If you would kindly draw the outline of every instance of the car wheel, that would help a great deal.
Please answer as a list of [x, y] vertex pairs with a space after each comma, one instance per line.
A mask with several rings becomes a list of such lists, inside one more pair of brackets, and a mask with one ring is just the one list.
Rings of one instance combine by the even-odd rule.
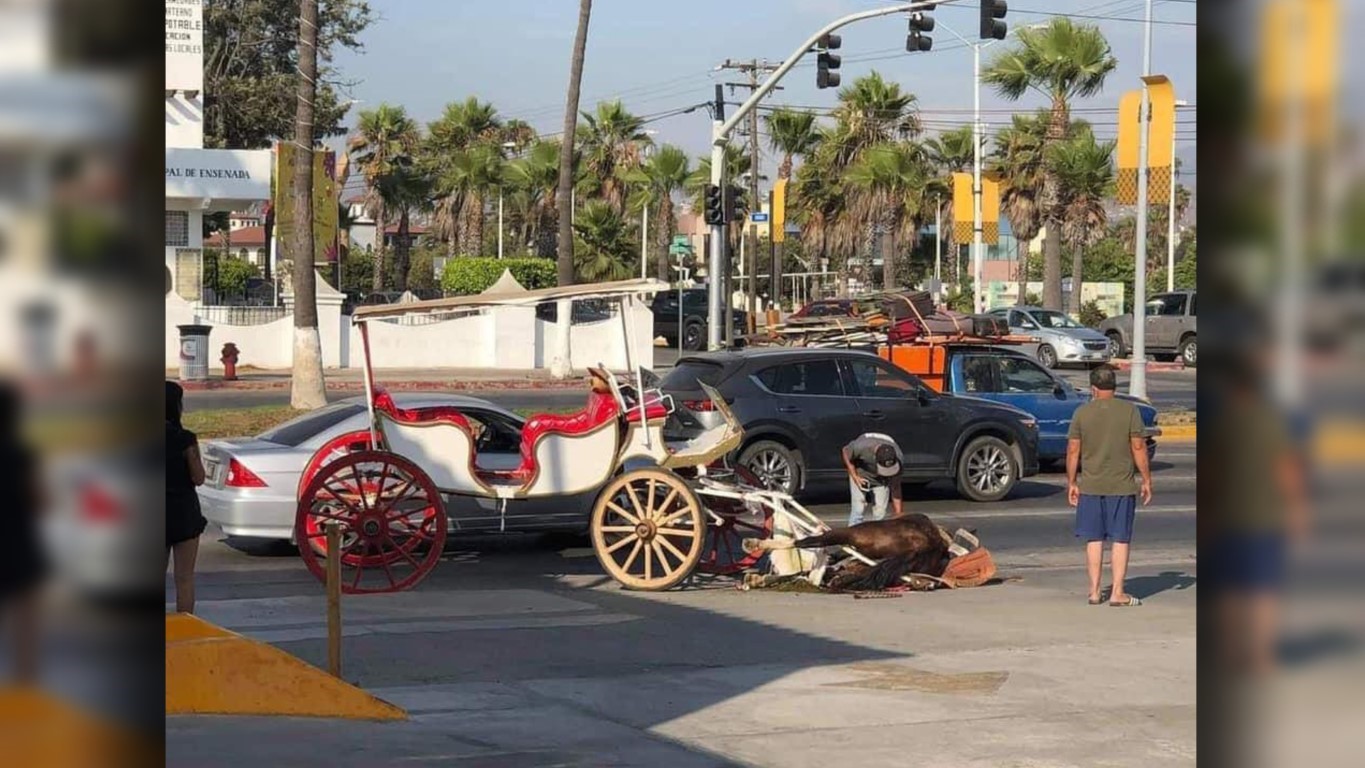
[[1053, 347], [1047, 344], [1043, 344], [1038, 347], [1037, 356], [1040, 362], [1045, 368], [1054, 369], [1058, 365], [1057, 355]]
[[780, 491], [794, 495], [800, 487], [801, 476], [804, 470], [799, 454], [786, 446], [774, 441], [760, 440], [745, 448], [739, 458], [739, 464], [752, 472], [766, 489]]
[[990, 436], [981, 436], [972, 440], [963, 451], [958, 461], [957, 484], [960, 493], [973, 501], [988, 502], [1000, 500], [1012, 490], [1019, 476], [1018, 467], [1012, 450], [1003, 440]]
[[1196, 367], [1197, 363], [1197, 343], [1196, 336], [1192, 335], [1187, 337], [1180, 342], [1178, 353], [1180, 358], [1187, 367]]
[[685, 350], [692, 351], [700, 350], [703, 345], [705, 336], [701, 323], [693, 321], [684, 325], [681, 347]]
[[1125, 351], [1122, 339], [1119, 333], [1110, 331], [1107, 335], [1108, 343], [1108, 352], [1112, 360], [1124, 357]]

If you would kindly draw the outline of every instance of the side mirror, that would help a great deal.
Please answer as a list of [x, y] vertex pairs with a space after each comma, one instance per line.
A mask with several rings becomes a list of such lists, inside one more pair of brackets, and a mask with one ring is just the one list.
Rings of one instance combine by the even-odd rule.
[[1057, 397], [1064, 399], [1067, 394], [1067, 386], [1061, 382], [1056, 382], [1054, 385], [1054, 392]]
[[929, 404], [933, 396], [928, 388], [924, 387], [920, 387], [916, 389], [915, 394], [917, 400], [921, 405], [925, 405]]

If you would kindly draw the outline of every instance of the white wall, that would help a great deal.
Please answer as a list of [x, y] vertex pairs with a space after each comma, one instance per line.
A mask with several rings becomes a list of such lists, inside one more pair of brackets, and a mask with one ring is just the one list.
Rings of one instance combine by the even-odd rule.
[[188, 99], [184, 91], [177, 91], [169, 98], [165, 98], [165, 147], [203, 148], [203, 95], [198, 93], [194, 99]]
[[[510, 370], [548, 369], [553, 354], [554, 324], [536, 319], [534, 307], [506, 306], [435, 323], [370, 322], [370, 350], [375, 368], [494, 368]], [[625, 328], [621, 316], [600, 322], [570, 326], [570, 355], [572, 366], [579, 369], [600, 363], [621, 371], [633, 365], [653, 365], [652, 313], [642, 304], [636, 304], [624, 313], [631, 321], [631, 355], [626, 354]], [[210, 367], [219, 367], [219, 349], [230, 340], [240, 349], [239, 366], [250, 365], [266, 368], [289, 368], [292, 363], [293, 315], [269, 324], [249, 326], [212, 325], [210, 336]], [[340, 313], [340, 296], [319, 276], [319, 326], [325, 367], [360, 368], [363, 364], [363, 350], [359, 329]], [[178, 368], [179, 334], [176, 325], [202, 322], [193, 305], [172, 294], [166, 298], [165, 357], [167, 368]]]

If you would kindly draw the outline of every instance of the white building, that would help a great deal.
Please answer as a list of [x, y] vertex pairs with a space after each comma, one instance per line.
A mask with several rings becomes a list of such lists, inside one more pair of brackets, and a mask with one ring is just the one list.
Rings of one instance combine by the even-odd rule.
[[187, 302], [198, 303], [203, 297], [202, 273], [203, 217], [206, 212], [247, 210], [270, 197], [272, 154], [270, 150], [205, 149], [203, 143], [203, 45], [202, 0], [166, 0], [165, 5], [165, 147], [165, 262], [171, 292]]

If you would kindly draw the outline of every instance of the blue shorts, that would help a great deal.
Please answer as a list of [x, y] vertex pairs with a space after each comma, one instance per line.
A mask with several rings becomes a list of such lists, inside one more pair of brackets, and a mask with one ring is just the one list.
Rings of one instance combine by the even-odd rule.
[[1224, 533], [1212, 541], [1208, 548], [1210, 552], [1207, 570], [1211, 587], [1235, 591], [1278, 591], [1284, 582], [1288, 551], [1286, 536], [1281, 532]]
[[1076, 509], [1075, 536], [1085, 541], [1101, 541], [1108, 539], [1118, 543], [1127, 543], [1131, 542], [1136, 509], [1136, 495], [1093, 495], [1081, 494]]

